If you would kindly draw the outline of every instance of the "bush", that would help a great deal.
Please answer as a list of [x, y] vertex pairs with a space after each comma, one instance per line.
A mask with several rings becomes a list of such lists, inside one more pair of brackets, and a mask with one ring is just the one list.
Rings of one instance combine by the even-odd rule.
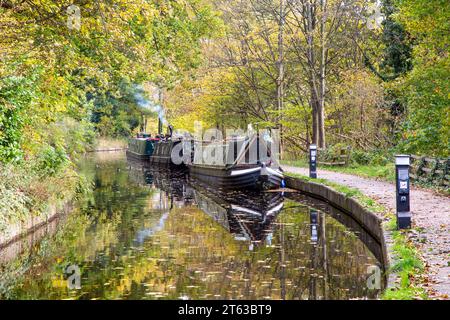
[[11, 76], [9, 77], [0, 78], [0, 161], [5, 163], [13, 161], [18, 161], [21, 157], [23, 152], [21, 148], [22, 136], [21, 132], [26, 120], [26, 116], [23, 110], [32, 103], [32, 98], [34, 94], [33, 87], [34, 77], [27, 78], [23, 77]]
[[408, 115], [403, 127], [403, 135], [402, 139], [399, 143], [399, 147], [407, 152], [417, 154], [425, 154], [430, 156], [445, 157], [449, 156], [450, 144], [450, 125], [449, 90], [450, 64], [449, 59], [443, 59], [440, 63], [426, 68], [417, 68], [410, 74], [405, 86], [405, 99], [408, 105]]
[[369, 164], [371, 159], [370, 158], [369, 154], [367, 152], [359, 150], [353, 150], [352, 153], [351, 158], [351, 162], [356, 164], [363, 165], [367, 165]]
[[59, 200], [66, 200], [71, 198], [79, 193], [85, 196], [90, 190], [91, 186], [90, 181], [77, 174], [74, 170], [66, 165], [68, 162], [67, 158], [62, 151], [49, 146], [42, 154], [42, 157], [35, 159], [31, 159], [26, 162], [11, 164], [0, 164], [0, 233], [4, 233], [8, 226], [23, 221], [31, 216], [38, 216], [46, 211], [49, 204]]
[[41, 177], [46, 176], [53, 176], [60, 172], [64, 168], [70, 163], [69, 159], [64, 148], [59, 146], [54, 147], [47, 145], [42, 151], [37, 159], [37, 163], [35, 169]]
[[382, 149], [380, 150], [369, 151], [357, 150], [353, 150], [351, 154], [351, 163], [358, 165], [365, 165], [384, 166], [391, 162], [392, 162], [391, 157], [391, 151]]
[[11, 220], [21, 221], [29, 212], [29, 208], [33, 201], [24, 188], [30, 184], [30, 177], [19, 170], [15, 169], [12, 165], [0, 165], [0, 232], [4, 232], [5, 229], [9, 224]]
[[95, 137], [95, 133], [93, 124], [89, 122], [85, 121], [77, 121], [71, 118], [67, 117], [60, 121], [55, 124], [53, 130], [51, 130], [53, 136], [58, 135], [60, 136], [59, 139], [64, 145], [67, 154], [72, 160], [76, 160], [80, 155], [85, 153], [94, 143]]

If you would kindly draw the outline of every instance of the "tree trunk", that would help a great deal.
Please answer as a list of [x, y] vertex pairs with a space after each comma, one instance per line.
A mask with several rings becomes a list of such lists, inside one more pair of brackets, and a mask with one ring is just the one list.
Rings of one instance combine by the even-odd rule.
[[309, 82], [311, 93], [310, 103], [312, 112], [312, 143], [318, 145], [319, 141], [319, 121], [318, 94], [316, 84], [315, 65], [314, 42], [314, 37], [313, 32], [314, 28], [313, 13], [313, 9], [312, 5], [309, 1], [305, 3], [306, 15], [306, 20], [307, 56], [309, 72]]
[[317, 100], [314, 96], [314, 92], [313, 90], [311, 99], [312, 119], [312, 143], [318, 145], [319, 131], [319, 121], [317, 104]]
[[322, 13], [320, 29], [321, 37], [321, 50], [320, 73], [320, 86], [319, 101], [318, 105], [319, 109], [318, 111], [319, 133], [319, 148], [326, 149], [325, 130], [325, 104], [326, 82], [326, 46], [325, 33], [326, 11], [326, 0], [321, 0], [321, 13]]
[[360, 126], [361, 132], [364, 132], [364, 122], [363, 105], [361, 102], [360, 107]]
[[285, 22], [284, 9], [284, 0], [280, 0], [280, 12], [279, 10], [280, 17], [279, 24], [278, 47], [278, 68], [277, 91], [277, 107], [279, 115], [278, 116], [278, 125], [280, 132], [280, 159], [282, 159], [283, 151], [283, 129], [281, 123], [282, 119], [284, 91], [284, 47], [283, 49], [284, 36], [283, 32]]

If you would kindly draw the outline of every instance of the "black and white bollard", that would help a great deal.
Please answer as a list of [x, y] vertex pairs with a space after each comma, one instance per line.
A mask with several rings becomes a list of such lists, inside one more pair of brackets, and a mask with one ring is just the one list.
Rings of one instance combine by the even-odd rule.
[[315, 144], [311, 144], [309, 148], [310, 152], [310, 159], [309, 163], [310, 167], [310, 178], [317, 178], [317, 147]]
[[398, 229], [407, 229], [411, 227], [410, 197], [410, 180], [409, 175], [410, 159], [410, 155], [397, 155], [395, 163], [396, 165], [396, 193], [397, 215], [397, 225]]

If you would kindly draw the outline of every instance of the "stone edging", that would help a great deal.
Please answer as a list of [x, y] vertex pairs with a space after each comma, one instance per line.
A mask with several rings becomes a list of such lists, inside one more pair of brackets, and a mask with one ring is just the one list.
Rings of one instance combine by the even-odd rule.
[[[355, 200], [344, 195], [325, 185], [296, 178], [287, 176], [285, 176], [286, 185], [288, 188], [295, 189], [326, 202], [349, 215], [359, 223], [381, 246], [383, 258], [383, 263], [385, 270], [389, 270], [390, 265], [393, 260], [392, 247], [392, 233], [386, 229], [382, 219], [374, 213], [368, 210]], [[397, 275], [389, 273], [387, 277], [387, 281], [386, 288], [393, 288]]]
[[44, 226], [52, 221], [58, 217], [61, 213], [68, 212], [72, 206], [72, 202], [73, 201], [69, 200], [64, 203], [59, 203], [50, 205], [46, 212], [41, 214], [38, 216], [32, 216], [28, 217], [25, 221], [11, 225], [7, 229], [7, 230], [0, 235], [0, 250], [19, 240], [29, 234]]

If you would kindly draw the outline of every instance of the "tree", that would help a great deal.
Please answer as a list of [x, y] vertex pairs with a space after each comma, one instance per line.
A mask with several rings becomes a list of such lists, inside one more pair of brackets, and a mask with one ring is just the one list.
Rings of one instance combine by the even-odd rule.
[[[201, 42], [213, 34], [219, 19], [208, 3], [202, 0], [186, 0], [180, 1], [168, 0], [148, 1], [142, 0], [130, 2], [122, 0], [104, 1], [80, 1], [76, 3], [77, 10], [73, 10], [71, 1], [12, 1], [0, 1], [0, 53], [2, 60], [0, 67], [0, 79], [5, 81], [0, 93], [4, 105], [11, 105], [21, 95], [22, 87], [16, 86], [15, 93], [6, 83], [13, 79], [23, 79], [23, 83], [29, 83], [35, 69], [40, 69], [39, 75], [33, 81], [33, 92], [31, 98], [20, 103], [20, 117], [13, 131], [17, 138], [12, 140], [0, 135], [0, 143], [5, 153], [12, 154], [1, 158], [6, 161], [15, 157], [17, 148], [33, 154], [39, 154], [39, 148], [53, 143], [46, 132], [54, 124], [69, 116], [80, 123], [91, 120], [97, 124], [96, 129], [105, 134], [116, 136], [127, 136], [142, 123], [141, 112], [134, 96], [136, 86], [148, 81], [170, 88], [187, 72], [199, 66], [201, 59]], [[79, 12], [80, 16], [75, 28], [71, 23], [72, 14]], [[9, 116], [9, 110], [1, 108], [0, 119]], [[27, 139], [21, 139], [25, 135], [29, 135]]]
[[406, 30], [414, 40], [413, 59], [413, 70], [398, 82], [398, 86], [404, 102], [407, 106], [407, 114], [404, 124], [401, 146], [407, 151], [429, 155], [448, 156], [450, 148], [450, 106], [448, 93], [450, 89], [449, 79], [450, 75], [450, 68], [448, 52], [450, 37], [448, 31], [450, 27], [450, 5], [449, 1], [435, 0], [424, 2], [416, 0], [405, 0], [396, 2], [399, 8], [398, 21], [404, 25]]
[[349, 0], [345, 1], [321, 0], [299, 0], [297, 1], [289, 1], [290, 10], [291, 14], [287, 16], [287, 24], [291, 30], [293, 47], [298, 63], [302, 66], [309, 88], [309, 102], [312, 112], [312, 142], [317, 144], [321, 148], [326, 148], [325, 125], [325, 105], [328, 92], [327, 79], [337, 75], [345, 62], [347, 62], [354, 57], [354, 52], [357, 52], [355, 42], [362, 40], [359, 27], [363, 20], [364, 2]]

